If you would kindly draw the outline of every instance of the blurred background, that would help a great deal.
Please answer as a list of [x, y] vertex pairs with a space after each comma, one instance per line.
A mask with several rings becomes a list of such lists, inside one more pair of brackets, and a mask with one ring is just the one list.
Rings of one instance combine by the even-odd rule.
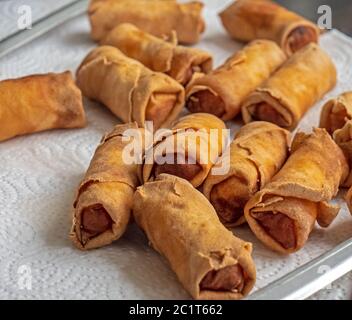
[[296, 12], [297, 12], [315, 22], [317, 22], [319, 15], [317, 11], [320, 5], [329, 5], [332, 10], [332, 18], [333, 27], [351, 36], [352, 36], [352, 25], [351, 21], [352, 17], [352, 0], [277, 0], [275, 1]]

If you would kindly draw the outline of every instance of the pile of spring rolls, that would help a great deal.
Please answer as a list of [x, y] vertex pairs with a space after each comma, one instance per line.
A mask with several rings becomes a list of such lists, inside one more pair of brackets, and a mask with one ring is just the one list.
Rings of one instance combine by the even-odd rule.
[[[136, 223], [144, 232], [149, 243], [167, 262], [184, 288], [194, 299], [241, 299], [250, 293], [257, 279], [251, 243], [236, 236], [236, 227], [246, 225], [268, 249], [285, 255], [297, 252], [307, 243], [316, 223], [323, 228], [329, 227], [341, 209], [331, 202], [341, 188], [350, 188], [346, 195], [346, 203], [352, 213], [352, 92], [347, 92], [327, 102], [322, 108], [320, 126], [307, 133], [299, 132], [293, 133], [303, 116], [337, 84], [337, 71], [331, 58], [318, 44], [321, 31], [315, 24], [269, 0], [237, 0], [220, 13], [222, 24], [231, 38], [245, 44], [214, 70], [212, 54], [189, 45], [197, 44], [206, 27], [202, 15], [203, 5], [199, 0], [180, 4], [175, 0], [135, 0], [132, 6], [129, 0], [92, 0], [88, 9], [92, 38], [99, 45], [90, 51], [77, 69], [75, 80], [71, 72], [41, 74], [0, 81], [0, 142], [21, 135], [52, 129], [85, 127], [86, 123], [82, 95], [107, 107], [120, 121], [110, 132], [104, 135], [76, 192], [72, 214], [72, 224], [69, 236], [75, 246], [82, 250], [96, 249], [108, 245], [121, 238], [131, 223]], [[244, 125], [232, 136], [227, 123], [241, 115]], [[190, 112], [180, 117], [185, 108]]]

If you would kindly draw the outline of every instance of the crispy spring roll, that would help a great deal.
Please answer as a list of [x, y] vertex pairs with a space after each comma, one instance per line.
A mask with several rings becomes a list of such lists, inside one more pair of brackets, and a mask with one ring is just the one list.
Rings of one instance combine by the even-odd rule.
[[[337, 98], [329, 100], [323, 107], [322, 109], [320, 121], [320, 127], [325, 128], [332, 136], [334, 140], [344, 152], [348, 160], [351, 168], [352, 166], [352, 92], [347, 92], [338, 96]], [[342, 187], [348, 187], [352, 186], [352, 170], [348, 177]]]
[[242, 106], [242, 115], [245, 123], [252, 121], [259, 120], [271, 122], [290, 130], [294, 129], [307, 110], [311, 107], [336, 85], [337, 79], [337, 74], [336, 69], [330, 57], [318, 46], [312, 43], [294, 54], [286, 61], [276, 73], [246, 98]]
[[180, 4], [175, 1], [155, 0], [135, 0], [132, 5], [130, 0], [108, 0], [106, 1], [93, 1], [90, 5], [88, 11], [91, 27], [91, 36], [93, 40], [99, 41], [103, 39], [113, 28], [122, 23], [131, 23], [135, 25], [139, 28], [158, 37], [170, 36], [175, 31], [180, 42], [184, 44], [194, 44], [198, 42], [200, 38], [200, 34], [204, 32], [205, 28], [205, 23], [202, 16], [203, 3], [196, 1]]
[[227, 142], [224, 122], [211, 114], [198, 113], [185, 116], [178, 120], [173, 126], [170, 132], [164, 136], [160, 137], [154, 137], [156, 141], [153, 148], [147, 151], [143, 168], [143, 181], [145, 182], [154, 180], [159, 175], [163, 173], [171, 174], [188, 180], [195, 188], [202, 184], [225, 147]]
[[0, 82], [0, 142], [20, 135], [38, 132], [51, 129], [64, 128], [79, 128], [84, 127], [86, 123], [82, 100], [82, 96], [80, 91], [75, 84], [71, 72], [67, 71], [59, 74], [52, 73], [36, 75], [32, 75], [21, 78], [4, 80]]
[[204, 183], [203, 188], [203, 193], [210, 201], [216, 210], [221, 222], [227, 227], [232, 227], [237, 226], [245, 222], [243, 210], [245, 205], [254, 194], [265, 186], [280, 169], [284, 163], [288, 155], [289, 139], [289, 132], [271, 123], [258, 121], [245, 125], [238, 133], [223, 157], [215, 164], [214, 168], [223, 166], [223, 162], [228, 161], [230, 165], [230, 170], [225, 175], [217, 175], [210, 173]]
[[137, 60], [153, 71], [165, 73], [183, 85], [186, 85], [190, 80], [195, 72], [205, 74], [210, 72], [212, 68], [212, 56], [208, 53], [200, 49], [178, 46], [176, 38], [171, 42], [156, 37], [144, 31], [129, 23], [123, 23], [114, 28], [100, 43], [104, 45], [110, 45], [116, 47], [129, 57]]
[[87, 97], [103, 103], [117, 116], [125, 123], [136, 121], [140, 127], [144, 126], [145, 121], [153, 121], [155, 129], [162, 127], [167, 127], [178, 116], [182, 109], [184, 101], [184, 88], [173, 79], [162, 73], [153, 72], [138, 62], [127, 57], [116, 48], [109, 46], [103, 46], [95, 49], [89, 53], [80, 66], [77, 72], [77, 82], [83, 93]]
[[318, 43], [319, 39], [320, 31], [317, 25], [271, 1], [255, 0], [237, 0], [226, 9], [220, 13], [221, 20], [225, 28], [232, 38], [246, 42], [256, 39], [267, 39], [275, 41], [284, 51], [288, 56], [299, 50], [310, 43]]
[[257, 40], [248, 45], [228, 59], [223, 65], [207, 75], [203, 76], [195, 75], [186, 90], [187, 108], [192, 112], [205, 112], [213, 114], [221, 118], [225, 121], [232, 119], [241, 111], [241, 105], [245, 98], [269, 77], [286, 59], [284, 53], [274, 42], [265, 40]]
[[147, 183], [138, 189], [134, 197], [133, 214], [137, 223], [145, 232], [153, 248], [167, 259], [171, 267], [184, 287], [194, 299], [240, 299], [247, 295], [253, 287], [256, 277], [255, 265], [251, 257], [252, 245], [236, 237], [221, 224], [213, 208], [206, 198], [187, 181], [177, 177], [163, 174], [158, 177], [156, 181]]
[[292, 145], [291, 155], [283, 167], [264, 188], [251, 198], [245, 207], [245, 217], [255, 235], [267, 246], [271, 249], [281, 253], [287, 254], [295, 252], [304, 246], [317, 220], [321, 227], [328, 227], [335, 218], [340, 208], [328, 203], [337, 193], [339, 187], [344, 181], [348, 174], [348, 164], [342, 151], [331, 138], [325, 129], [314, 129], [313, 133], [309, 135], [302, 133], [296, 135]]
[[321, 112], [320, 123], [320, 127], [325, 129], [332, 135], [337, 130], [342, 128], [348, 121], [352, 120], [352, 92], [346, 92], [333, 99], [329, 100], [323, 107]]
[[125, 231], [129, 222], [131, 214], [133, 195], [137, 186], [139, 185], [139, 174], [140, 166], [137, 161], [134, 163], [129, 163], [124, 159], [123, 150], [130, 143], [127, 138], [129, 129], [137, 130], [141, 134], [135, 139], [140, 139], [139, 143], [143, 144], [144, 133], [143, 129], [138, 129], [136, 122], [131, 124], [117, 125], [112, 132], [104, 136], [100, 144], [96, 150], [93, 158], [82, 182], [80, 183], [74, 204], [73, 222], [70, 234], [70, 238], [77, 247], [82, 250], [97, 248], [107, 245], [120, 238]]

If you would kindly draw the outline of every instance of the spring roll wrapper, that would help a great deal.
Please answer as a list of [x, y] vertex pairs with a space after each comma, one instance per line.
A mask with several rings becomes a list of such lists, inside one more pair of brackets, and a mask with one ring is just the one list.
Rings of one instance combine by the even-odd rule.
[[221, 66], [215, 70], [204, 76], [196, 75], [188, 85], [186, 91], [186, 100], [191, 99], [194, 94], [208, 89], [214, 95], [220, 97], [224, 103], [225, 113], [220, 117], [225, 121], [232, 119], [241, 111], [241, 105], [245, 98], [261, 84], [270, 77], [271, 74], [283, 64], [286, 59], [285, 55], [281, 49], [274, 42], [266, 40], [258, 40], [252, 42], [231, 57]]
[[[184, 135], [186, 143], [177, 147], [177, 153], [181, 153], [185, 155], [190, 155], [201, 168], [200, 172], [196, 174], [190, 182], [194, 187], [198, 187], [204, 182], [212, 167], [216, 162], [218, 158], [222, 153], [228, 142], [223, 131], [226, 127], [225, 123], [218, 118], [210, 114], [202, 113], [197, 113], [184, 116], [175, 122], [172, 128], [172, 133], [167, 136], [166, 139], [155, 137], [155, 141], [154, 148], [150, 149], [146, 154], [147, 159], [153, 157], [154, 160], [163, 154], [166, 145], [174, 141], [174, 149], [178, 146], [176, 140], [179, 136]], [[143, 182], [152, 181], [155, 179], [153, 169], [154, 171], [155, 161], [152, 165], [151, 161], [145, 161], [143, 168]], [[186, 131], [191, 128], [195, 132], [202, 131], [195, 142], [192, 138], [193, 134]], [[211, 135], [209, 131], [213, 129], [218, 131], [218, 135]], [[203, 146], [207, 146], [207, 150], [203, 150]]]
[[50, 73], [37, 75], [32, 75], [21, 78], [0, 81], [0, 120], [1, 124], [0, 129], [0, 142], [20, 135], [38, 132], [50, 129], [65, 128], [80, 128], [85, 126], [86, 122], [82, 101], [82, 96], [80, 91], [75, 84], [71, 72], [67, 71], [59, 74]]
[[307, 32], [311, 35], [311, 41], [318, 44], [320, 31], [317, 25], [271, 1], [255, 0], [238, 0], [220, 13], [220, 17], [225, 28], [232, 38], [242, 41], [247, 42], [257, 39], [266, 39], [274, 41], [281, 47], [288, 56], [293, 53], [291, 45], [292, 40], [291, 33], [299, 28], [301, 30]]
[[140, 0], [136, 1], [132, 4], [129, 0], [121, 1], [108, 0], [110, 1], [104, 1], [92, 2], [88, 10], [91, 27], [91, 36], [93, 40], [98, 41], [102, 40], [113, 28], [122, 23], [130, 23], [147, 32], [159, 37], [169, 36], [175, 31], [180, 42], [184, 44], [196, 44], [200, 39], [200, 35], [205, 31], [205, 22], [202, 16], [202, 10], [204, 5], [200, 2], [195, 1], [187, 3], [181, 4], [174, 1], [156, 0], [152, 1], [148, 0]]
[[[140, 130], [141, 135], [140, 138], [143, 139], [143, 129], [138, 129], [136, 122], [131, 124], [117, 125], [112, 132], [104, 136], [100, 144], [96, 150], [87, 172], [78, 189], [74, 205], [73, 222], [70, 234], [70, 238], [75, 245], [80, 249], [84, 250], [98, 248], [107, 245], [121, 237], [125, 231], [130, 220], [131, 214], [133, 195], [137, 186], [139, 186], [139, 175], [140, 165], [136, 164], [126, 164], [123, 158], [123, 150], [131, 142], [127, 140], [123, 142], [124, 131], [130, 129]], [[112, 227], [104, 232], [94, 237], [90, 238], [85, 237], [82, 231], [82, 213], [85, 209], [96, 205], [101, 205], [109, 215], [112, 221]]]
[[294, 54], [283, 64], [279, 70], [275, 73], [263, 84], [247, 97], [242, 107], [242, 114], [244, 122], [247, 123], [254, 120], [252, 113], [255, 106], [262, 103], [266, 103], [272, 107], [285, 121], [281, 126], [292, 131], [296, 126], [305, 113], [311, 107], [336, 85], [337, 79], [337, 74], [336, 69], [330, 57], [318, 46], [312, 43]]
[[206, 74], [212, 70], [212, 56], [205, 51], [195, 48], [190, 48], [177, 45], [177, 40], [175, 37], [170, 41], [163, 40], [143, 31], [132, 24], [126, 23], [117, 26], [102, 40], [101, 44], [113, 46], [118, 48], [126, 55], [139, 61], [153, 71], [165, 73], [180, 83], [184, 85], [190, 80], [192, 68], [198, 70], [198, 72]]
[[[289, 151], [290, 136], [289, 132], [271, 123], [258, 121], [243, 126], [232, 142], [229, 148], [219, 160], [214, 167], [214, 169], [224, 167], [224, 162], [229, 163], [230, 169], [225, 175], [214, 175], [212, 170], [205, 181], [203, 187], [203, 194], [211, 201], [211, 193], [214, 187], [234, 177], [233, 184], [226, 184], [225, 196], [239, 196], [242, 192], [242, 188], [237, 185], [240, 180], [248, 192], [245, 203], [258, 191], [264, 187], [281, 168], [287, 158]], [[223, 222], [226, 227], [233, 227], [244, 223], [245, 219], [244, 215], [235, 222]]]
[[[322, 109], [320, 121], [320, 127], [326, 129], [332, 136], [334, 140], [344, 152], [348, 160], [351, 168], [352, 166], [352, 92], [346, 92], [334, 99], [329, 100], [323, 107]], [[352, 186], [352, 172], [351, 172], [342, 187], [348, 187]]]
[[[294, 252], [302, 248], [314, 226], [316, 219], [321, 227], [328, 227], [335, 218], [340, 208], [328, 203], [337, 193], [339, 187], [344, 181], [348, 174], [348, 164], [342, 151], [331, 138], [325, 129], [314, 129], [312, 134], [297, 133], [292, 144], [291, 155], [283, 167], [263, 189], [250, 199], [245, 208], [245, 217], [251, 229], [262, 242], [273, 250], [286, 254]], [[282, 213], [294, 221], [296, 242], [294, 247], [286, 249], [266, 232], [252, 215], [267, 212]]]
[[[255, 266], [251, 257], [252, 245], [236, 237], [221, 224], [212, 206], [203, 195], [185, 180], [171, 175], [161, 174], [156, 181], [147, 183], [143, 186], [137, 189], [134, 198], [133, 214], [137, 223], [145, 232], [153, 248], [167, 259], [171, 267], [186, 290], [196, 299], [240, 299], [249, 293], [255, 283], [256, 275]], [[245, 278], [245, 284], [242, 292], [200, 290], [200, 283], [208, 272], [230, 266], [238, 264], [242, 267]]]
[[348, 121], [352, 119], [352, 92], [345, 92], [337, 97], [326, 102], [322, 109], [320, 119], [320, 127], [325, 129], [332, 135], [336, 130], [341, 129]]
[[170, 113], [160, 126], [165, 127], [169, 126], [177, 117], [183, 108], [184, 98], [184, 89], [181, 85], [171, 78], [164, 74], [153, 72], [138, 62], [127, 57], [116, 48], [109, 46], [103, 46], [95, 49], [89, 53], [82, 63], [77, 72], [77, 82], [84, 95], [91, 99], [97, 100], [105, 105], [118, 117], [125, 123], [136, 121], [140, 128], [144, 126], [146, 119], [146, 112], [148, 103], [154, 100], [157, 94], [169, 94], [175, 96], [175, 104]]

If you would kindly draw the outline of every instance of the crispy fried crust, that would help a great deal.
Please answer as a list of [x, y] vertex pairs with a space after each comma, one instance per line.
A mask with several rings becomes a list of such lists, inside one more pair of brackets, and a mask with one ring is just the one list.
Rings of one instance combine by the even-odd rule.
[[[199, 75], [195, 75], [187, 87], [186, 92], [187, 107], [192, 112], [208, 112], [220, 117], [225, 121], [234, 118], [241, 110], [241, 105], [245, 98], [273, 73], [286, 59], [284, 53], [274, 42], [265, 40], [259, 40], [251, 43], [228, 59], [223, 65], [205, 76]], [[203, 101], [199, 95], [208, 95]], [[209, 97], [211, 94], [213, 98]]]
[[117, 116], [125, 123], [136, 121], [139, 126], [144, 126], [146, 120], [150, 120], [154, 121], [155, 129], [159, 127], [166, 127], [180, 114], [184, 101], [184, 90], [182, 86], [171, 78], [164, 74], [153, 72], [138, 62], [125, 56], [121, 51], [116, 48], [109, 46], [103, 46], [95, 49], [89, 53], [80, 66], [77, 72], [77, 82], [83, 93], [86, 97], [99, 101], [105, 105]]
[[225, 162], [229, 163], [230, 169], [226, 175], [213, 174], [213, 169], [205, 181], [203, 187], [203, 193], [210, 201], [214, 206], [222, 222], [228, 227], [233, 227], [246, 222], [243, 213], [244, 207], [248, 200], [258, 191], [264, 187], [281, 168], [285, 161], [288, 155], [289, 139], [290, 134], [285, 130], [273, 124], [265, 122], [253, 122], [242, 127], [225, 154], [215, 165], [214, 169], [223, 167]]
[[[165, 137], [157, 138], [153, 148], [148, 151], [146, 155], [146, 159], [143, 168], [143, 181], [145, 182], [154, 180], [159, 173], [167, 173], [180, 176], [190, 181], [193, 186], [197, 187], [201, 185], [222, 152], [227, 142], [224, 130], [226, 127], [223, 121], [216, 117], [210, 114], [200, 113], [194, 113], [181, 118], [173, 124], [172, 131]], [[166, 154], [175, 157], [174, 155], [182, 156], [187, 162], [183, 164], [179, 162], [173, 165], [163, 164], [157, 160]], [[180, 145], [181, 138], [184, 138], [185, 143]]]
[[[154, 182], [149, 182], [137, 189], [134, 198], [133, 214], [138, 225], [144, 230], [152, 247], [167, 259], [171, 267], [186, 290], [196, 299], [241, 299], [249, 293], [255, 282], [256, 275], [254, 262], [251, 257], [252, 245], [237, 238], [220, 223], [214, 209], [204, 196], [185, 180], [169, 175], [161, 175]], [[232, 268], [225, 268], [238, 266], [237, 271]], [[235, 283], [237, 289], [231, 289]], [[216, 275], [213, 271], [219, 271]], [[239, 274], [243, 281], [238, 278]], [[231, 272], [235, 272], [232, 277]]]
[[159, 37], [170, 36], [175, 30], [180, 43], [185, 44], [194, 44], [198, 42], [201, 34], [205, 29], [205, 23], [201, 15], [202, 13], [203, 3], [196, 1], [180, 4], [175, 1], [155, 0], [135, 0], [132, 5], [130, 0], [107, 0], [105, 1], [95, 1], [91, 2], [88, 11], [91, 27], [91, 35], [92, 39], [98, 41], [104, 38], [113, 28], [122, 23], [131, 23], [147, 32]]
[[153, 71], [166, 73], [181, 84], [186, 85], [190, 80], [195, 72], [206, 74], [210, 72], [212, 68], [212, 56], [205, 51], [195, 48], [191, 48], [177, 45], [177, 38], [171, 41], [167, 41], [156, 37], [144, 31], [129, 23], [123, 23], [114, 28], [101, 42], [102, 45], [108, 45], [116, 47], [129, 57], [137, 60]]
[[0, 141], [6, 140], [16, 136], [58, 128], [77, 128], [84, 127], [86, 123], [82, 100], [82, 96], [80, 91], [75, 84], [71, 72], [68, 71], [63, 73], [57, 74], [53, 73], [27, 76], [22, 78], [5, 80], [0, 81]]
[[[121, 237], [127, 227], [131, 214], [133, 193], [139, 184], [139, 176], [140, 164], [127, 164], [123, 157], [124, 148], [132, 141], [124, 140], [123, 136], [128, 138], [126, 130], [133, 129], [140, 133], [139, 137], [133, 137], [142, 143], [144, 136], [144, 131], [138, 128], [136, 122], [131, 124], [117, 125], [112, 132], [104, 136], [100, 144], [96, 150], [87, 172], [78, 189], [74, 206], [72, 227], [70, 234], [70, 238], [78, 248], [84, 250], [96, 248], [107, 245]], [[83, 219], [89, 213], [94, 216], [89, 218], [91, 227], [85, 227]]]
[[[337, 194], [339, 186], [344, 182], [348, 174], [348, 165], [344, 154], [324, 129], [314, 129], [313, 133], [309, 135], [298, 133], [293, 141], [291, 155], [283, 167], [264, 188], [255, 195], [247, 204], [245, 208], [245, 217], [252, 230], [263, 243], [273, 250], [286, 254], [294, 252], [302, 248], [307, 240], [316, 220], [323, 227], [329, 226], [338, 213], [339, 207], [327, 203]], [[281, 225], [275, 217], [278, 213], [287, 216], [291, 221], [283, 220]], [[290, 244], [287, 238], [293, 232], [295, 236], [294, 242]], [[288, 228], [283, 234], [278, 232], [280, 228]], [[263, 215], [265, 214], [271, 215], [271, 220]]]
[[293, 55], [283, 64], [279, 70], [245, 99], [242, 108], [242, 113], [243, 119], [246, 123], [257, 120], [263, 120], [273, 122], [287, 129], [292, 130], [297, 126], [299, 121], [307, 111], [311, 107], [336, 85], [337, 79], [336, 69], [331, 59], [320, 47], [315, 44], [310, 44]]
[[220, 17], [224, 26], [227, 31], [234, 39], [247, 42], [256, 39], [266, 39], [274, 41], [281, 47], [288, 56], [292, 54], [311, 42], [318, 43], [320, 31], [317, 25], [290, 11], [271, 1], [255, 0], [238, 0], [220, 13]]

